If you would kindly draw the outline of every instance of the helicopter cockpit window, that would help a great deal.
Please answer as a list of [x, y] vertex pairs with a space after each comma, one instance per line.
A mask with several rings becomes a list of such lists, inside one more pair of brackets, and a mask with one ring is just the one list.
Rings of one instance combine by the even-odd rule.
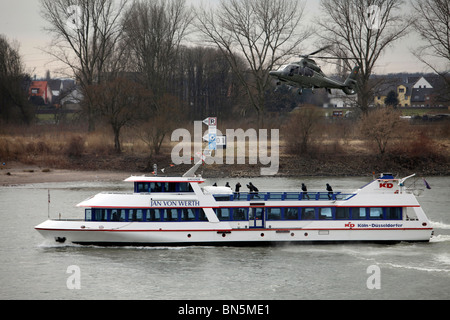
[[310, 77], [312, 77], [314, 74], [313, 70], [312, 70], [309, 68], [305, 68], [305, 70], [304, 75]]
[[287, 65], [281, 65], [278, 70], [279, 71], [283, 71], [289, 66]]

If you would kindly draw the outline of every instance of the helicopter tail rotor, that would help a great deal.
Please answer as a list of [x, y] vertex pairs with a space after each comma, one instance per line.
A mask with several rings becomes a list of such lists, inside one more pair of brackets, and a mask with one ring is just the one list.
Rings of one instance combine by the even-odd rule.
[[355, 66], [357, 67], [354, 67], [351, 73], [344, 83], [345, 87], [342, 89], [347, 95], [351, 95], [356, 93], [356, 91], [354, 90], [357, 83], [356, 78], [359, 72], [359, 66]]

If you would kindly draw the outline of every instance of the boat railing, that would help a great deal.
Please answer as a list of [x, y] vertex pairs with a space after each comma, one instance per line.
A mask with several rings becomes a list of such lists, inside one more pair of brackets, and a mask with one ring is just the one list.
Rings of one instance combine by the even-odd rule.
[[335, 192], [331, 193], [327, 192], [240, 192], [238, 193], [234, 192], [233, 194], [227, 195], [221, 195], [217, 194], [212, 196], [218, 201], [296, 201], [307, 201], [330, 200], [336, 201], [337, 200], [347, 200], [351, 198], [356, 194], [352, 193], [347, 193]]

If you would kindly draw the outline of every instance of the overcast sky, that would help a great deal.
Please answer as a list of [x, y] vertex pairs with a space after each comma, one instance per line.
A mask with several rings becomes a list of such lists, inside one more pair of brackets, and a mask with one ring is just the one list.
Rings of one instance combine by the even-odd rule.
[[[42, 29], [47, 25], [40, 15], [39, 0], [1, 0], [2, 4], [0, 14], [0, 34], [5, 34], [9, 40], [15, 40], [19, 42], [20, 46], [20, 52], [26, 67], [26, 71], [38, 77], [44, 77], [46, 70], [50, 70], [53, 76], [57, 76], [56, 71], [58, 64], [52, 61], [50, 56], [42, 52], [41, 48], [47, 47], [50, 42], [50, 36]], [[394, 47], [387, 49], [381, 59], [378, 60], [375, 72], [379, 74], [395, 72], [425, 72], [430, 71], [426, 67], [415, 58], [410, 52], [411, 47], [419, 42], [417, 35], [413, 34], [396, 43]], [[319, 12], [319, 0], [308, 0], [306, 3], [306, 18], [313, 19]], [[317, 48], [312, 45], [307, 48], [306, 53], [313, 51]], [[188, 2], [195, 4], [201, 4], [201, 0], [189, 0]], [[410, 5], [405, 5], [405, 14], [409, 12]], [[322, 62], [321, 64], [324, 70], [327, 70], [327, 66]], [[218, 0], [203, 0], [205, 2]]]

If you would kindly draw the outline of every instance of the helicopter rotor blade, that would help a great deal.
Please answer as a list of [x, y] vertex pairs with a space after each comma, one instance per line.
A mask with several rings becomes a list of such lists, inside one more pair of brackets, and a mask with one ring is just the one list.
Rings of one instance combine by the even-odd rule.
[[321, 48], [309, 54], [308, 56], [312, 56], [327, 49], [331, 47], [333, 45], [328, 45], [326, 46]]
[[312, 58], [323, 59], [327, 59], [344, 60], [357, 60], [356, 58], [350, 57], [329, 57], [319, 56], [315, 56]]
[[326, 46], [321, 48], [309, 54], [305, 55], [300, 55], [301, 58], [306, 58], [306, 59], [310, 57], [331, 47], [333, 45], [328, 45]]

